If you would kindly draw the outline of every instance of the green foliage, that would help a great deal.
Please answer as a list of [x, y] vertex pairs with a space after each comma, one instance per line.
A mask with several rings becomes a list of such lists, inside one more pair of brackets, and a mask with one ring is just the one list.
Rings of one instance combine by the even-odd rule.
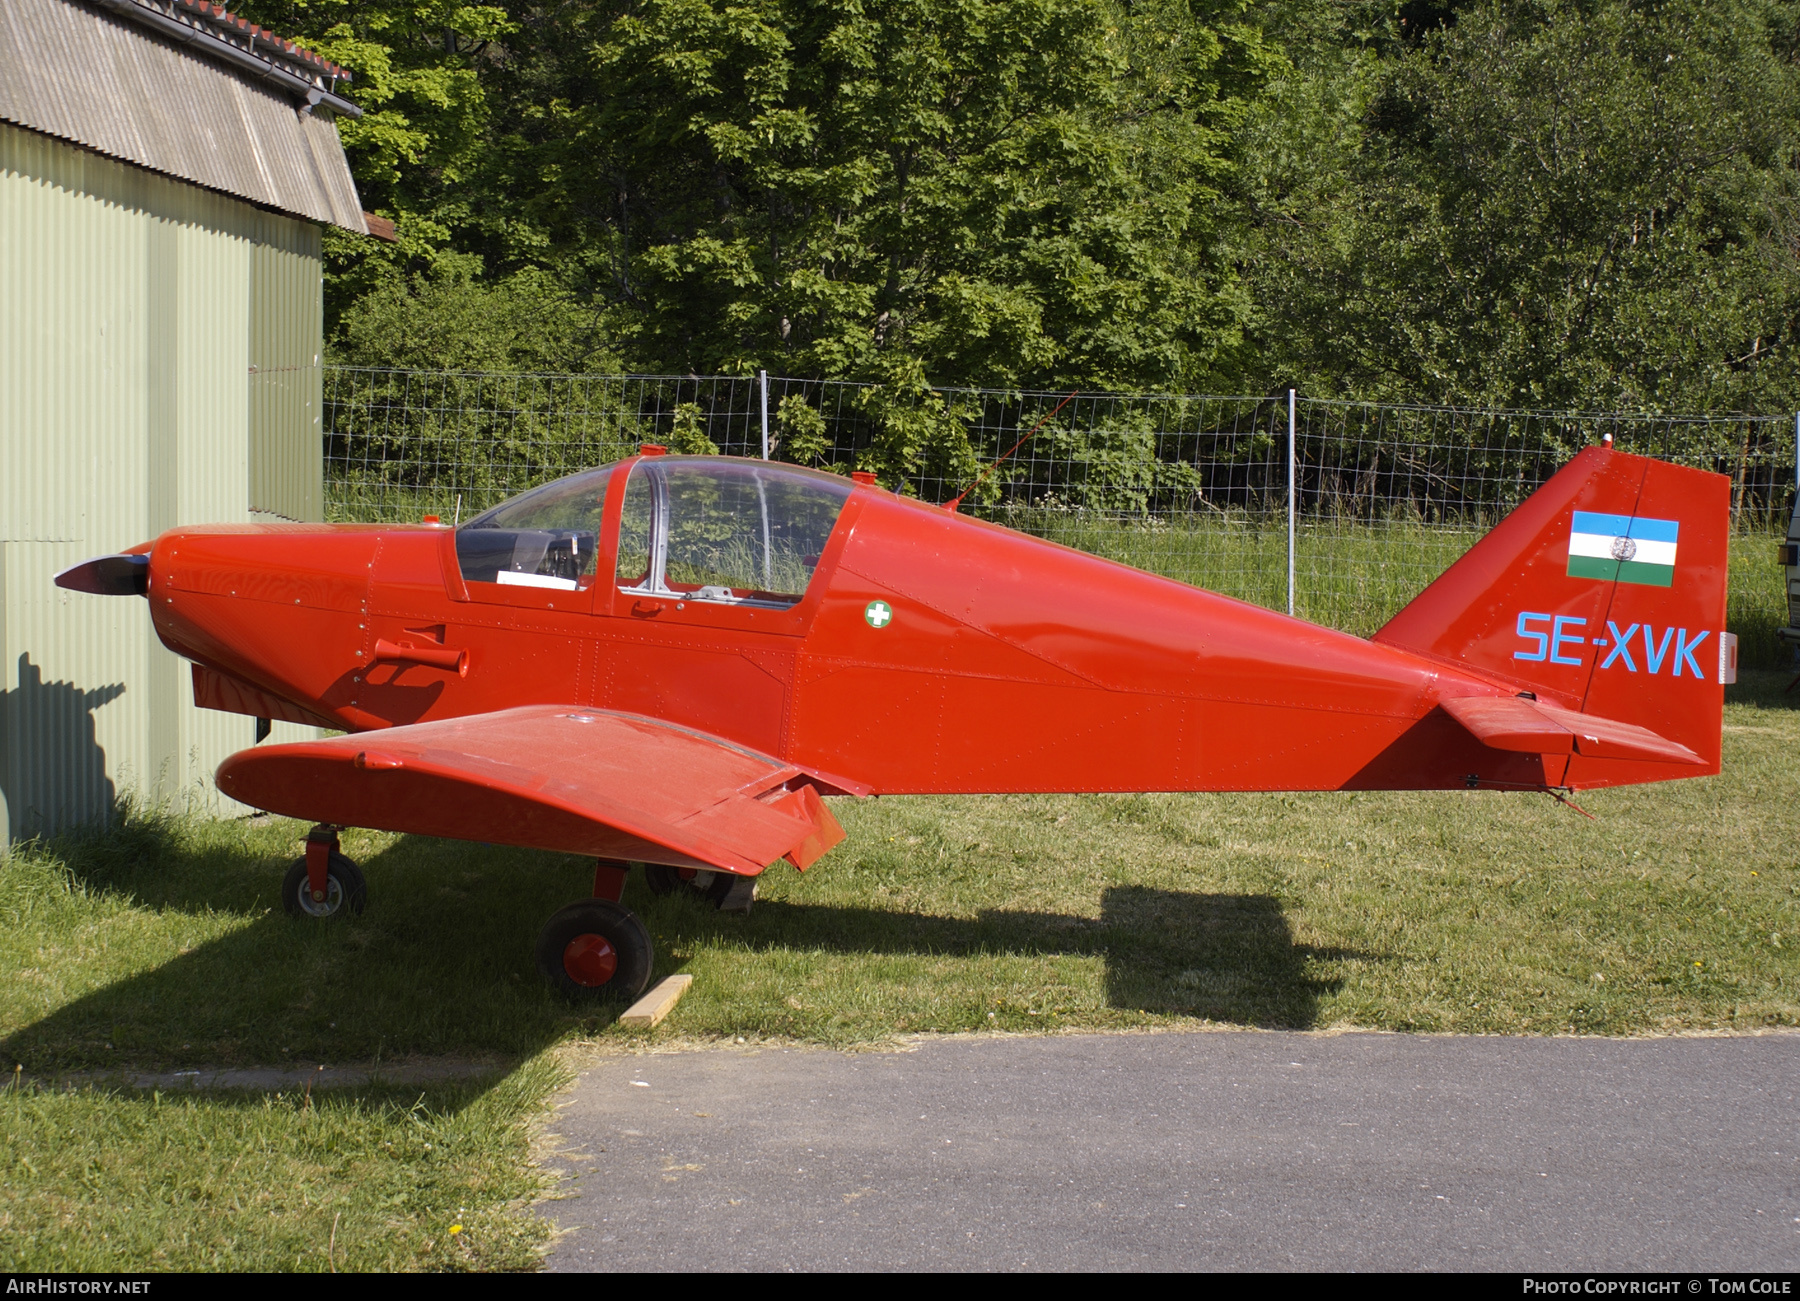
[[1066, 478], [1058, 487], [1063, 500], [1071, 506], [1085, 509], [1142, 512], [1156, 500], [1180, 500], [1197, 492], [1203, 479], [1196, 466], [1158, 456], [1159, 439], [1147, 412], [1140, 408], [1123, 407], [1114, 410], [1109, 421], [1092, 428], [1068, 428], [1058, 424], [1047, 425], [1038, 436], [1044, 451], [1070, 468]]
[[775, 419], [778, 436], [771, 446], [771, 454], [802, 465], [821, 465], [832, 447], [824, 417], [801, 394], [791, 394], [782, 398], [778, 406]]
[[850, 376], [908, 384], [915, 371], [936, 381], [1007, 385], [1070, 376], [1090, 386], [1172, 383], [1195, 376], [1211, 345], [1206, 324], [1232, 317], [1227, 275], [1197, 237], [1222, 216], [1228, 132], [1258, 74], [1261, 46], [1255, 29], [1179, 3], [1120, 9], [1096, 0], [884, 0], [850, 9], [822, 0], [785, 0], [747, 9], [707, 0], [648, 0], [598, 27], [571, 121], [579, 142], [566, 170], [565, 201], [596, 216], [570, 226], [605, 254], [606, 292], [628, 307], [638, 350], [675, 371]]
[[1266, 160], [1253, 193], [1259, 221], [1250, 259], [1267, 347], [1314, 392], [1466, 404], [1662, 410], [1766, 409], [1795, 401], [1794, 330], [1800, 315], [1800, 278], [1794, 269], [1793, 201], [1800, 87], [1787, 47], [1795, 17], [1791, 6], [1747, 0], [1726, 3], [1492, 3], [1467, 6], [1450, 23], [1380, 57], [1350, 41], [1326, 48], [1277, 88], [1251, 133]]
[[701, 420], [701, 406], [697, 403], [685, 402], [677, 405], [668, 443], [669, 450], [678, 454], [699, 455], [717, 455], [721, 449], [704, 433]]
[[[879, 0], [847, 8], [827, 0], [612, 0], [553, 6], [404, 0], [248, 0], [243, 12], [351, 67], [365, 119], [340, 124], [367, 206], [398, 221], [399, 245], [330, 234], [328, 314], [336, 358], [413, 367], [835, 377], [878, 383], [865, 414], [882, 428], [868, 464], [890, 477], [922, 464], [975, 468], [928, 389], [950, 386], [1264, 392], [1296, 382], [1315, 394], [1482, 405], [1708, 411], [1781, 409], [1799, 404], [1800, 6], [1795, 0], [1490, 0], [1402, 6], [1359, 0]], [[796, 424], [794, 456], [826, 455]]]
[[[340, 125], [369, 207], [398, 219], [399, 247], [332, 237], [331, 321], [370, 292], [419, 295], [410, 274], [504, 277], [533, 266], [592, 306], [627, 348], [626, 365], [664, 373], [749, 373], [761, 365], [786, 374], [981, 384], [1192, 385], [1244, 306], [1213, 238], [1230, 220], [1231, 134], [1273, 58], [1239, 0], [1162, 0], [1123, 8], [1109, 0], [883, 0], [848, 11], [825, 0], [773, 0], [748, 8], [707, 0], [539, 8], [427, 4], [412, 0], [262, 0], [245, 11], [352, 68], [365, 119]], [[339, 334], [339, 355], [363, 362], [368, 333]]]
[[347, 93], [365, 112], [360, 120], [342, 118], [337, 122], [365, 208], [396, 220], [398, 243], [392, 246], [330, 227], [326, 233], [328, 330], [348, 304], [409, 272], [456, 269], [477, 274], [483, 266], [481, 254], [508, 226], [504, 198], [484, 182], [494, 141], [488, 69], [495, 51], [522, 30], [503, 6], [462, 4], [452, 0], [241, 0], [231, 9], [333, 60], [354, 74]]
[[856, 468], [875, 472], [887, 486], [908, 492], [920, 476], [949, 483], [972, 483], [981, 467], [970, 438], [969, 417], [974, 414], [975, 403], [952, 402], [926, 384], [923, 373], [916, 365], [893, 382], [867, 387], [856, 392], [856, 406], [872, 431], [858, 455]]
[[602, 343], [594, 309], [578, 303], [541, 270], [527, 270], [492, 284], [475, 280], [461, 267], [450, 267], [437, 274], [388, 279], [351, 303], [343, 313], [331, 348], [332, 358], [361, 365], [403, 369], [556, 374], [603, 373], [619, 369], [618, 357]]

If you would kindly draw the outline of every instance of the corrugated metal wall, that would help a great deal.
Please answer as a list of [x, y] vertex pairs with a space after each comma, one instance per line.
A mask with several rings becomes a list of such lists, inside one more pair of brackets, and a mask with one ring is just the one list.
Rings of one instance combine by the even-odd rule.
[[[104, 817], [114, 796], [132, 790], [157, 799], [221, 806], [210, 777], [220, 759], [253, 741], [253, 719], [194, 708], [186, 665], [154, 639], [145, 602], [67, 593], [51, 583], [54, 572], [83, 558], [128, 547], [178, 523], [246, 521], [251, 517], [252, 339], [281, 356], [307, 328], [318, 349], [318, 232], [300, 223], [22, 129], [0, 124], [0, 842]], [[258, 478], [271, 485], [264, 501], [296, 507], [318, 501], [317, 365], [284, 391], [260, 394]], [[272, 298], [290, 288], [305, 289], [284, 308]], [[259, 259], [273, 259], [279, 274], [258, 276]], [[304, 434], [308, 443], [298, 452], [285, 439]], [[298, 269], [311, 252], [311, 281]]]
[[250, 509], [296, 520], [318, 520], [323, 518], [322, 401], [321, 345], [323, 322], [320, 229], [314, 225], [258, 212], [250, 252], [249, 329]]

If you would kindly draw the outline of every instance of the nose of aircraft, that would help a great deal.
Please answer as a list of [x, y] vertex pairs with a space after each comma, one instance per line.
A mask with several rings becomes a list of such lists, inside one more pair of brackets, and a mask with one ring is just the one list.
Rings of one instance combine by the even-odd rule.
[[114, 554], [89, 559], [56, 574], [54, 580], [57, 586], [70, 590], [102, 595], [147, 596], [150, 567], [149, 555], [144, 554]]

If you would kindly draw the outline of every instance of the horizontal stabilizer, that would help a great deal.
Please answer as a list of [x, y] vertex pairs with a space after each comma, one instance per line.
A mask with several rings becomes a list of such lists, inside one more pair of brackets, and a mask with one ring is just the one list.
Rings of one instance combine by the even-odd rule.
[[782, 857], [804, 868], [843, 838], [843, 830], [812, 788], [806, 771], [718, 738], [637, 715], [575, 706], [532, 706], [342, 737], [241, 751], [221, 764], [217, 779], [221, 792], [254, 807], [313, 821], [753, 875]]
[[1442, 707], [1482, 743], [1493, 749], [1536, 754], [1577, 754], [1593, 758], [1623, 759], [1704, 766], [1706, 761], [1690, 749], [1636, 725], [1573, 712], [1520, 696], [1504, 697], [1463, 697], [1441, 701]]

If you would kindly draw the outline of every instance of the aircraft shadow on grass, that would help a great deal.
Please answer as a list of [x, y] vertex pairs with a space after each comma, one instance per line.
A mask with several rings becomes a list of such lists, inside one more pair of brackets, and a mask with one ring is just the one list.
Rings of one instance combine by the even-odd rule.
[[[388, 1061], [435, 1056], [515, 1063], [577, 1029], [599, 1030], [623, 1010], [617, 1003], [581, 1010], [561, 1001], [537, 976], [530, 955], [544, 914], [579, 894], [589, 868], [584, 860], [407, 837], [365, 861], [372, 901], [363, 917], [321, 924], [290, 919], [275, 902], [283, 864], [246, 849], [187, 850], [151, 828], [93, 843], [109, 849], [66, 856], [85, 885], [128, 893], [146, 907], [233, 920], [232, 928], [84, 995], [0, 1040], [0, 1062], [36, 1073]], [[1269, 895], [1196, 893], [1128, 886], [1106, 889], [1099, 919], [1045, 912], [994, 910], [963, 919], [810, 902], [761, 901], [748, 919], [718, 914], [696, 899], [653, 899], [634, 873], [626, 898], [658, 938], [658, 977], [674, 972], [696, 945], [723, 938], [756, 951], [899, 955], [1093, 955], [1104, 959], [1107, 1002], [1115, 1008], [1200, 1016], [1229, 1024], [1300, 1028], [1314, 1024], [1320, 999], [1338, 986], [1329, 963], [1380, 956], [1297, 944], [1279, 900]]]

